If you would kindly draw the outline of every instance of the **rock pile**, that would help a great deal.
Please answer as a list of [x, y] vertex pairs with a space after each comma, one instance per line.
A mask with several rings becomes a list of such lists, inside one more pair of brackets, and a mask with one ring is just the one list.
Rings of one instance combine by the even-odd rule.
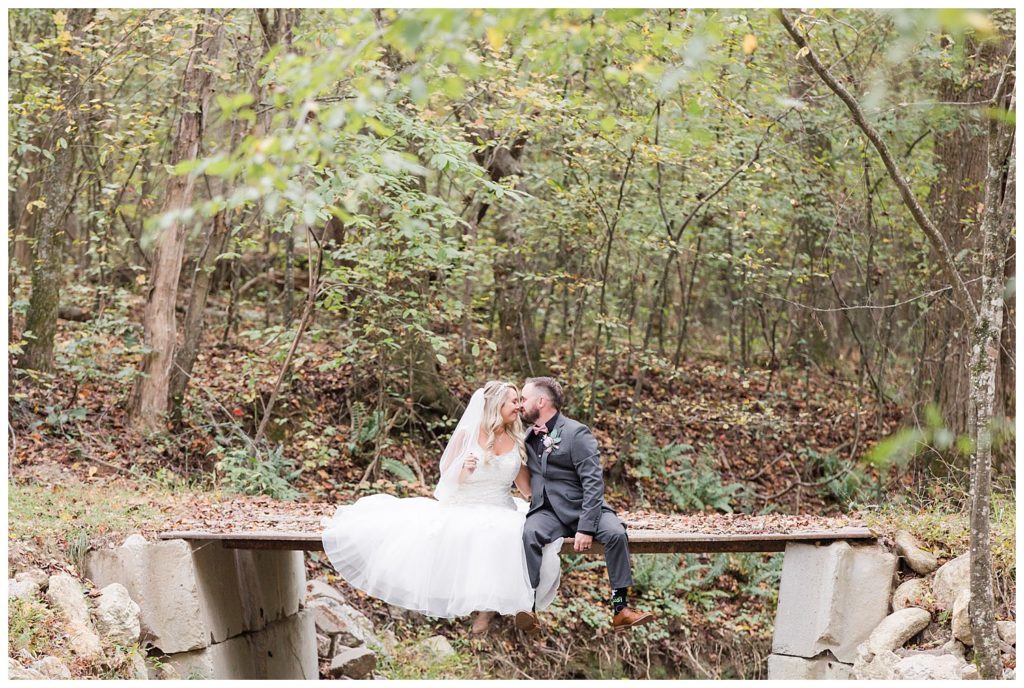
[[377, 634], [372, 622], [355, 608], [347, 604], [343, 594], [329, 583], [326, 578], [322, 577], [307, 582], [305, 604], [313, 614], [317, 635], [318, 656], [326, 665], [323, 673], [335, 678], [361, 679], [370, 677], [377, 665], [377, 656], [393, 653], [397, 642], [391, 630]]
[[[968, 661], [974, 642], [968, 617], [968, 607], [970, 600], [970, 556], [964, 554], [939, 566], [937, 558], [923, 547], [909, 532], [900, 531], [895, 538], [896, 551], [906, 565], [907, 573], [915, 576], [904, 581], [896, 588], [891, 601], [892, 611], [871, 633], [867, 640], [858, 646], [853, 669], [853, 679], [955, 680], [980, 678], [976, 666]], [[1015, 659], [1015, 622], [1000, 620], [997, 624], [1005, 664], [1012, 664]], [[915, 636], [919, 641], [918, 647], [911, 649], [903, 646]], [[1014, 671], [1007, 668], [1003, 678], [1015, 679]]]
[[[92, 603], [83, 584], [78, 577], [65, 572], [48, 575], [41, 569], [21, 571], [8, 581], [9, 605], [17, 600], [27, 604], [43, 605], [53, 611], [76, 659], [98, 669], [124, 669], [131, 678], [147, 679], [146, 663], [140, 648], [140, 610], [122, 585], [114, 583], [96, 591], [96, 604]], [[19, 679], [72, 679], [71, 671], [63, 659], [52, 656], [34, 657], [27, 651], [22, 651], [9, 658], [9, 677]]]

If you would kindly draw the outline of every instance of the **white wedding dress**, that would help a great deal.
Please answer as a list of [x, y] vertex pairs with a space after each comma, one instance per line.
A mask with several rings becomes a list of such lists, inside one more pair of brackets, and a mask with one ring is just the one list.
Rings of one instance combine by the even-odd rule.
[[[361, 498], [352, 505], [340, 506], [332, 517], [322, 519], [324, 550], [336, 570], [350, 585], [388, 603], [431, 616], [449, 618], [467, 615], [474, 611], [493, 611], [506, 615], [534, 609], [534, 596], [529, 581], [522, 538], [527, 503], [510, 495], [512, 483], [521, 465], [516, 449], [486, 461], [480, 460], [475, 471], [441, 501], [420, 497], [402, 499], [382, 493]], [[536, 602], [537, 610], [547, 607], [556, 593], [560, 576], [560, 538], [545, 548]], [[480, 457], [484, 452], [474, 440]]]

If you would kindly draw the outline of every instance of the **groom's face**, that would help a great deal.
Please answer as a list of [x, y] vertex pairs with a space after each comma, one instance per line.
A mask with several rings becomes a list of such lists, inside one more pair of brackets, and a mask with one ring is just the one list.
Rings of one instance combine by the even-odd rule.
[[541, 403], [544, 398], [532, 384], [526, 384], [522, 390], [522, 404], [520, 412], [521, 418], [526, 425], [533, 425], [538, 419], [541, 412]]

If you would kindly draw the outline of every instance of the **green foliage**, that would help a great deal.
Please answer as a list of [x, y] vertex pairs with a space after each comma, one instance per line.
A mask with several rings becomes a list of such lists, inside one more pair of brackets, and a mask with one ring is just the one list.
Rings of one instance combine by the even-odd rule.
[[394, 652], [379, 653], [376, 673], [391, 680], [432, 679], [460, 679], [489, 678], [482, 670], [472, 650], [463, 639], [457, 638], [451, 640], [452, 647], [456, 650], [456, 654], [442, 659], [425, 652], [416, 644], [425, 637], [399, 643]]
[[561, 565], [563, 574], [568, 574], [577, 571], [599, 568], [606, 566], [602, 560], [583, 554], [570, 554], [568, 555], [561, 555]]
[[52, 644], [48, 631], [56, 620], [54, 612], [50, 610], [40, 601], [36, 599], [23, 600], [25, 599], [11, 598], [8, 604], [8, 639], [9, 657], [24, 650], [35, 656], [45, 654]]
[[[782, 554], [767, 556], [756, 553], [731, 553], [706, 556], [692, 554], [676, 555], [668, 554], [634, 556], [634, 583], [633, 592], [641, 601], [641, 606], [655, 610], [664, 623], [694, 613], [702, 615], [707, 623], [732, 627], [737, 632], [756, 632], [762, 636], [770, 636], [782, 565]], [[721, 613], [721, 600], [742, 600], [739, 616], [724, 618]], [[736, 593], [722, 588], [722, 580], [736, 580]], [[748, 605], [747, 599], [763, 599], [765, 603]], [[665, 635], [656, 633], [655, 639]]]
[[820, 494], [830, 501], [848, 506], [863, 499], [869, 483], [869, 477], [863, 468], [855, 463], [844, 462], [835, 451], [821, 453], [810, 447], [801, 447], [796, 451], [813, 475], [819, 476], [815, 483]]
[[384, 457], [380, 459], [380, 464], [383, 469], [397, 478], [411, 483], [417, 481], [416, 475], [410, 467], [398, 460], [388, 457]]
[[[865, 453], [863, 460], [877, 472], [876, 497], [881, 498], [882, 492], [893, 470], [902, 471], [918, 456], [939, 460], [948, 458], [952, 461], [943, 461], [944, 467], [965, 472], [966, 467], [956, 468], [957, 459], [968, 457], [974, 452], [975, 443], [969, 433], [957, 435], [946, 425], [937, 406], [930, 402], [924, 409], [925, 424], [902, 428], [891, 435], [882, 439]], [[1015, 438], [1015, 429], [1008, 419], [995, 417], [984, 431], [990, 433], [994, 451], [1004, 447]]]
[[669, 495], [674, 506], [680, 511], [703, 510], [709, 508], [731, 514], [736, 506], [742, 504], [749, 499], [750, 492], [748, 487], [740, 483], [723, 483], [716, 467], [713, 448], [707, 447], [696, 456], [692, 457], [693, 447], [686, 444], [671, 444], [659, 447], [649, 433], [642, 431], [638, 436], [632, 460], [626, 470], [634, 477]]
[[[271, 437], [281, 434], [302, 465], [286, 458], [283, 447], [256, 446], [240, 427], [213, 429], [219, 480], [233, 491], [291, 497], [298, 472], [382, 454], [397, 406], [409, 414], [399, 427], [435, 428], [442, 404], [418, 391], [424, 378], [452, 388], [509, 372], [504, 301], [512, 301], [543, 332], [556, 374], [570, 372], [571, 408], [587, 414], [634, 402], [631, 376], [701, 351], [751, 364], [846, 363], [845, 349], [862, 344], [857, 362], [888, 397], [904, 404], [912, 356], [933, 360], [926, 323], [949, 294], [904, 302], [934, 289], [933, 254], [863, 137], [851, 133], [848, 111], [812, 77], [794, 98], [795, 48], [770, 11], [743, 9], [306, 9], [288, 45], [269, 46], [251, 10], [227, 13], [221, 57], [206, 65], [217, 88], [205, 122], [201, 158], [170, 168], [163, 162], [180, 113], [196, 104], [179, 86], [198, 18], [196, 10], [100, 9], [78, 38], [65, 33], [61, 11], [22, 8], [9, 14], [11, 244], [31, 248], [33, 225], [51, 200], [38, 180], [57, 152], [75, 146], [76, 197], [67, 222], [68, 266], [95, 285], [78, 291], [68, 279], [62, 302], [91, 305], [95, 318], [65, 327], [56, 362], [64, 378], [33, 378], [41, 388], [67, 378], [83, 389], [129, 390], [145, 348], [135, 318], [147, 291], [152, 244], [173, 217], [161, 214], [171, 175], [191, 175], [196, 183], [192, 207], [176, 211], [189, 235], [182, 289], [215, 214], [228, 216], [231, 236], [217, 263], [244, 292], [229, 301], [249, 342], [221, 397], [252, 410], [266, 397], [266, 360], [281, 363], [297, 335], [294, 327], [275, 321], [287, 237], [294, 239], [298, 276], [324, 252], [314, 327], [299, 347], [285, 391], [324, 349], [334, 353], [321, 372], [341, 371], [354, 402], [347, 432], [274, 418]], [[942, 136], [972, 136], [991, 122], [1013, 124], [1013, 112], [937, 103], [943, 84], [968, 87], [1000, 67], [986, 41], [1013, 41], [1014, 13], [947, 8], [938, 10], [817, 10], [797, 15], [825, 61], [846, 80], [924, 200], [943, 182]], [[744, 486], [722, 482], [711, 443], [703, 450], [641, 435], [628, 472], [645, 503], [729, 513], [750, 503]], [[927, 424], [880, 442], [852, 467], [830, 452], [801, 450], [822, 497], [847, 503], [863, 499], [868, 473], [882, 486], [923, 453], [966, 456], [972, 445], [926, 411]], [[640, 587], [662, 610], [715, 612], [718, 578], [732, 576], [745, 594], [770, 599], [778, 570], [753, 557], [654, 559], [639, 568]], [[125, 527], [137, 517], [121, 503], [99, 518], [86, 485], [45, 492], [12, 486], [11, 534], [61, 533], [60, 547], [80, 557], [82, 536], [98, 526]], [[75, 441], [105, 412], [72, 392], [69, 402], [18, 407], [26, 395], [12, 395], [12, 427]], [[64, 113], [55, 55], [79, 58], [86, 96], [80, 113]], [[568, 609], [594, 629], [605, 627], [607, 609], [588, 600], [572, 600]], [[24, 265], [11, 271], [13, 324], [23, 319], [28, 274]], [[997, 558], [1009, 562], [1004, 504], [996, 504]], [[835, 330], [815, 309], [861, 305]], [[414, 473], [402, 462], [382, 456], [380, 469], [402, 481]], [[451, 674], [395, 661], [394, 677]], [[1013, 424], [1001, 419], [993, 428], [996, 446], [1012, 446]], [[645, 642], [665, 640], [669, 628], [661, 622], [634, 634]], [[166, 469], [155, 477], [161, 491], [190, 488]], [[956, 519], [946, 513], [920, 525], [934, 537]], [[601, 563], [570, 555], [566, 570], [586, 574]], [[23, 331], [8, 347], [15, 356], [34, 334]], [[52, 132], [61, 114], [73, 114], [74, 126]], [[956, 258], [969, 272], [975, 259], [968, 251]], [[688, 404], [697, 390], [672, 391]], [[743, 425], [751, 412], [728, 418]], [[980, 180], [957, 179], [968, 190]]]
[[334, 445], [337, 441], [338, 430], [332, 425], [318, 426], [307, 419], [300, 422], [300, 429], [292, 433], [290, 437], [290, 442], [302, 450], [303, 462], [303, 469], [316, 469], [330, 465], [338, 459], [341, 453]]
[[683, 462], [680, 469], [667, 476], [670, 481], [667, 486], [667, 490], [677, 508], [684, 511], [692, 509], [703, 510], [710, 508], [727, 513], [733, 513], [733, 505], [741, 505], [749, 498], [749, 488], [741, 483], [723, 483], [717, 469], [712, 450], [706, 449], [697, 456], [693, 465]]
[[358, 457], [367, 452], [367, 445], [376, 443], [383, 428], [384, 418], [384, 411], [380, 409], [369, 411], [367, 405], [359, 400], [352, 404], [351, 411], [351, 427], [346, 445], [348, 451], [351, 456]]
[[693, 451], [693, 447], [688, 444], [671, 443], [664, 446], [659, 446], [652, 435], [646, 431], [642, 431], [638, 434], [632, 460], [627, 469], [632, 476], [638, 479], [650, 479], [659, 480], [665, 476], [672, 463]]
[[778, 553], [767, 556], [767, 562], [765, 555], [757, 553], [739, 553], [732, 556], [732, 560], [736, 563], [740, 577], [742, 594], [753, 597], [763, 597], [773, 602], [777, 601], [779, 585], [781, 578], [784, 554]]
[[569, 600], [557, 600], [551, 604], [550, 612], [560, 619], [573, 619], [581, 621], [592, 629], [601, 629], [606, 628], [609, 622], [609, 608], [607, 604], [595, 604], [587, 598], [577, 598]]
[[254, 445], [240, 446], [225, 446], [218, 444], [210, 451], [210, 455], [218, 458], [215, 467], [221, 481], [228, 489], [244, 494], [253, 495], [266, 495], [276, 499], [289, 500], [297, 499], [300, 495], [291, 483], [303, 472], [301, 468], [295, 469], [293, 462], [284, 457], [282, 444], [272, 448], [256, 450]]
[[57, 434], [67, 437], [78, 436], [78, 425], [87, 418], [88, 413], [85, 407], [76, 407], [69, 410], [58, 404], [50, 404], [45, 406], [44, 411], [46, 415], [44, 420], [34, 422], [29, 426], [31, 430], [35, 430], [40, 424], [44, 423], [52, 429]]

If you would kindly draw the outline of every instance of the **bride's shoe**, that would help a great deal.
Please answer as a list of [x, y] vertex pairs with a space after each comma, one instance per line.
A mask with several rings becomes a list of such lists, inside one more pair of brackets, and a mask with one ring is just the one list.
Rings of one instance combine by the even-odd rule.
[[487, 634], [491, 623], [496, 614], [494, 611], [482, 611], [477, 613], [470, 631], [470, 637], [482, 637]]

